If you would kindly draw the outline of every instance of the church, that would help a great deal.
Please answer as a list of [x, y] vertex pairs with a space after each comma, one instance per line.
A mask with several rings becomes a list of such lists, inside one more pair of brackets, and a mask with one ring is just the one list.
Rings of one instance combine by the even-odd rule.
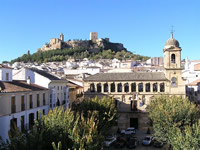
[[174, 95], [181, 96], [185, 97], [185, 82], [182, 78], [181, 57], [181, 52], [182, 50], [177, 40], [173, 38], [173, 32], [171, 38], [167, 40], [163, 49], [164, 59], [164, 72], [139, 72], [117, 73], [99, 73], [91, 76], [84, 79], [84, 97], [93, 97], [97, 96], [101, 97], [104, 96], [109, 96], [114, 98], [117, 109], [119, 116], [118, 122], [118, 126], [120, 129], [124, 129], [128, 127], [135, 127], [136, 129], [145, 130], [149, 127], [149, 121], [148, 116], [147, 107], [154, 98], [159, 95]]

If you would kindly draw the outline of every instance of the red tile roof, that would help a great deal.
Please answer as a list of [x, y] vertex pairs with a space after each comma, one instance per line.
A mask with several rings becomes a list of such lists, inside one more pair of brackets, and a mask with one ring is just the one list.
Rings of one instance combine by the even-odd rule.
[[196, 80], [187, 84], [187, 85], [192, 86], [198, 86], [196, 85], [200, 82], [200, 78]]
[[14, 81], [16, 80], [9, 82], [0, 81], [0, 93], [6, 93], [19, 92], [34, 91], [49, 90], [46, 88], [42, 87], [35, 84], [29, 84], [25, 82], [27, 81]]

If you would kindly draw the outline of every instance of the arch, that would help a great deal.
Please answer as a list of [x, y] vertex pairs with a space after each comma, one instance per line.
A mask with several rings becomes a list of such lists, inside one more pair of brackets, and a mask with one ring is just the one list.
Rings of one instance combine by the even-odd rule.
[[175, 63], [176, 62], [176, 58], [175, 54], [171, 54], [171, 63]]
[[111, 83], [111, 92], [115, 92], [115, 83]]
[[97, 92], [99, 92], [100, 93], [102, 89], [101, 83], [98, 83], [97, 86]]
[[104, 92], [108, 92], [108, 84], [106, 82], [104, 85]]
[[158, 90], [158, 84], [157, 83], [153, 83], [153, 92], [157, 92]]
[[177, 78], [176, 77], [172, 77], [171, 80], [171, 86], [173, 87], [177, 87]]
[[139, 83], [138, 86], [138, 90], [139, 92], [143, 92], [143, 83]]
[[129, 85], [130, 84], [126, 83], [124, 85], [124, 92], [129, 92]]
[[91, 85], [90, 83], [90, 92], [95, 92], [95, 87], [93, 82]]
[[136, 83], [131, 83], [131, 92], [136, 92]]
[[165, 92], [165, 84], [164, 83], [160, 83], [160, 92]]
[[122, 84], [120, 83], [118, 83], [117, 88], [117, 92], [122, 92]]
[[146, 88], [146, 92], [150, 92], [150, 83], [146, 83], [145, 88]]

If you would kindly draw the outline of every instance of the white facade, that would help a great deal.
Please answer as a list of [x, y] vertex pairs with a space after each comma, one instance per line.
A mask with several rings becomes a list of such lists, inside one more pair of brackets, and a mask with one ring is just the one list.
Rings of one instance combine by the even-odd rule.
[[24, 116], [25, 120], [24, 119], [25, 123], [24, 121], [25, 124], [24, 125], [26, 129], [29, 129], [29, 116], [30, 114], [34, 114], [34, 119], [36, 119], [37, 115], [37, 113], [38, 111], [45, 112], [45, 116], [46, 115], [48, 114], [48, 110], [49, 110], [48, 106], [42, 106], [40, 107], [39, 107], [28, 110], [16, 113], [3, 116], [0, 116], [0, 135], [4, 141], [7, 139], [9, 139], [8, 134], [8, 133], [10, 129], [10, 123], [11, 119], [16, 118], [17, 120], [17, 126], [20, 131], [21, 131], [21, 117]]
[[0, 81], [12, 81], [12, 69], [6, 68], [0, 68]]
[[52, 108], [56, 107], [56, 103], [60, 105], [62, 105], [67, 108], [68, 108], [69, 100], [68, 96], [69, 90], [69, 89], [66, 84], [68, 82], [65, 80], [52, 80], [48, 78], [47, 77], [40, 74], [27, 68], [23, 68], [19, 70], [17, 71], [19, 72], [15, 71], [14, 75], [13, 73], [13, 78], [16, 80], [26, 80], [29, 78], [30, 78], [30, 82], [41, 86], [47, 88], [51, 89], [50, 90], [49, 100], [50, 108]]
[[68, 75], [66, 74], [74, 75], [86, 73], [93, 75], [100, 72], [102, 70], [98, 67], [86, 67], [88, 68], [80, 69], [66, 69], [65, 67], [64, 72], [64, 74]]

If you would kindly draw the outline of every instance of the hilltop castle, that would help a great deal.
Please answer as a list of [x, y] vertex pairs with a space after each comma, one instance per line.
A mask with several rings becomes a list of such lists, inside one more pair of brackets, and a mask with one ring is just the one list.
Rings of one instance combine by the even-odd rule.
[[112, 49], [114, 51], [118, 51], [125, 50], [127, 49], [123, 47], [123, 44], [119, 43], [111, 43], [109, 40], [109, 38], [99, 38], [98, 40], [98, 33], [96, 32], [90, 32], [90, 40], [72, 40], [64, 41], [64, 36], [61, 32], [60, 37], [61, 38], [52, 38], [49, 43], [47, 43], [37, 50], [40, 51], [46, 51], [59, 49], [68, 48], [84, 47], [85, 48], [88, 50], [95, 51], [100, 49], [98, 48], [108, 49]]

